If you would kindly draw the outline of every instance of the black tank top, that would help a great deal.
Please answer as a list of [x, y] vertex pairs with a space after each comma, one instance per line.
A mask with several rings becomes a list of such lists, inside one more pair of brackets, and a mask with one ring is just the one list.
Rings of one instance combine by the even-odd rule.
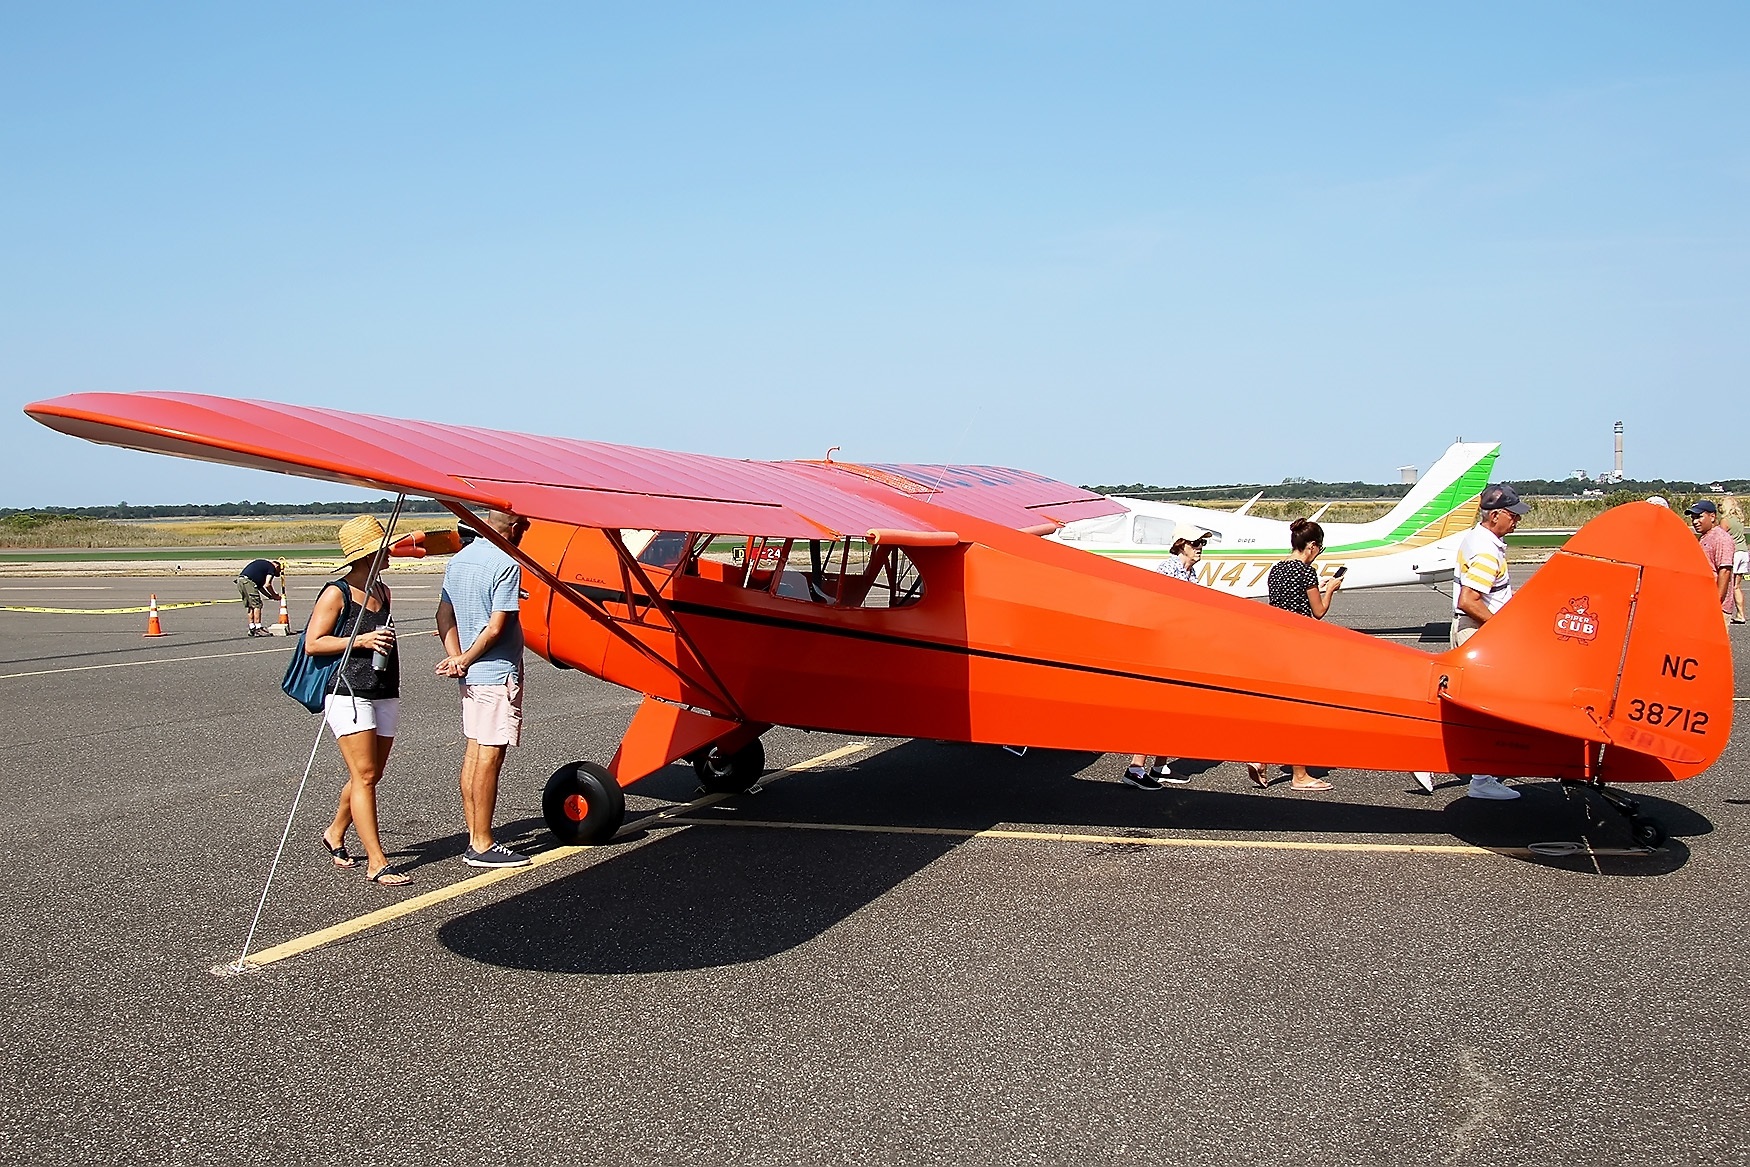
[[[342, 668], [337, 669], [329, 691], [335, 694], [370, 699], [398, 698], [399, 694], [399, 647], [390, 653], [387, 670], [379, 671], [372, 667], [373, 651], [355, 643], [351, 655]], [[388, 623], [391, 612], [388, 591], [379, 584], [380, 611], [373, 611], [351, 599], [351, 586], [342, 581], [327, 585], [341, 589], [343, 596], [343, 609], [331, 634], [343, 638], [351, 636], [356, 625], [360, 635], [374, 631]]]

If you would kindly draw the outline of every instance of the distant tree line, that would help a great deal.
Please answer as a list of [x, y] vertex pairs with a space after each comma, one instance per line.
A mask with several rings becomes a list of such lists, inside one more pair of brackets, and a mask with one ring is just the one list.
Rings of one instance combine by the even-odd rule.
[[[1173, 500], [1245, 500], [1262, 490], [1266, 498], [1371, 499], [1395, 499], [1404, 497], [1412, 487], [1403, 483], [1379, 484], [1360, 482], [1319, 482], [1301, 478], [1286, 478], [1279, 484], [1244, 484], [1166, 487], [1141, 484], [1084, 486], [1088, 490], [1105, 495]], [[1670, 480], [1626, 480], [1617, 483], [1572, 479], [1557, 480], [1517, 479], [1511, 481], [1520, 494], [1531, 496], [1578, 498], [1585, 490], [1604, 491], [1619, 502], [1660, 494], [1691, 496], [1722, 493], [1750, 493], [1750, 479], [1713, 480], [1699, 483]]]
[[[15, 516], [27, 516], [44, 521], [63, 519], [126, 519], [259, 517], [364, 513], [388, 513], [394, 508], [394, 500], [385, 498], [373, 501], [315, 502], [300, 504], [275, 504], [248, 501], [214, 504], [130, 505], [124, 502], [109, 506], [66, 508], [0, 508], [0, 519], [10, 519]], [[445, 512], [446, 508], [435, 500], [409, 499], [404, 506], [404, 512], [419, 513]]]

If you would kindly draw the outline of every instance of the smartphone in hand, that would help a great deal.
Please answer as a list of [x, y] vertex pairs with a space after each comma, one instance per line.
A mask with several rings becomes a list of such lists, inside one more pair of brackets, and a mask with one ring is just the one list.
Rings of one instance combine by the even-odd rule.
[[1338, 565], [1333, 573], [1333, 578], [1340, 579], [1344, 576], [1347, 570], [1347, 564], [1343, 565]]

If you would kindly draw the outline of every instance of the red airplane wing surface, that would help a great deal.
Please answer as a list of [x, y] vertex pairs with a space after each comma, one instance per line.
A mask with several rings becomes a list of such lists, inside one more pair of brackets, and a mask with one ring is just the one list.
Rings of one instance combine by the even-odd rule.
[[[920, 530], [916, 512], [894, 508], [887, 500], [916, 493], [903, 478], [830, 464], [759, 462], [375, 416], [330, 409], [175, 393], [68, 395], [30, 405], [25, 411], [42, 424], [75, 436], [119, 446], [516, 511], [529, 517], [599, 528], [643, 528], [810, 539], [862, 536], [873, 530]], [[942, 508], [937, 533], [951, 532], [956, 514], [971, 514], [1023, 529], [1060, 517], [1105, 513], [1106, 499], [1039, 476], [995, 468], [948, 468], [956, 478], [930, 499]], [[939, 468], [898, 468], [922, 474]]]

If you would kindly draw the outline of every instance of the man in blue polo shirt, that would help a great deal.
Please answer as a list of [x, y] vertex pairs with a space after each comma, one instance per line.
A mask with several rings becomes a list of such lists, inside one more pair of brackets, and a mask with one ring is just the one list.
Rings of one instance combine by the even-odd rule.
[[[463, 725], [466, 743], [459, 785], [469, 838], [462, 860], [470, 866], [492, 868], [527, 866], [532, 860], [493, 840], [492, 826], [499, 776], [507, 748], [520, 744], [522, 716], [522, 670], [523, 640], [520, 624], [521, 569], [514, 559], [492, 542], [478, 537], [453, 557], [446, 568], [436, 624], [446, 653], [435, 672], [460, 680]], [[486, 525], [514, 546], [528, 528], [528, 521], [503, 511], [488, 511]]]

